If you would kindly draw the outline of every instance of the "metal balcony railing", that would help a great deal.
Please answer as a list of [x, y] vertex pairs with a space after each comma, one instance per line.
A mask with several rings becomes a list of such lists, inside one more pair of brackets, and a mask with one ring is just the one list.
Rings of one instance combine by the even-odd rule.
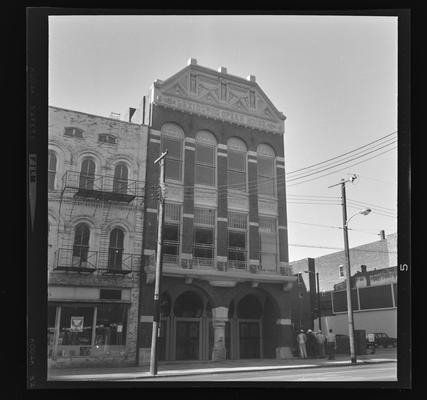
[[58, 249], [55, 269], [65, 271], [88, 272], [92, 273], [96, 271], [105, 274], [119, 274], [123, 275], [128, 274], [140, 268], [141, 262], [141, 255], [125, 253], [116, 250], [112, 251], [91, 251], [81, 246], [76, 246], [72, 249], [66, 248], [62, 248]]
[[212, 245], [196, 244], [198, 245], [193, 246], [193, 268], [213, 268], [215, 263], [214, 254], [214, 250]]
[[247, 255], [247, 251], [244, 249], [232, 247], [228, 247], [228, 260], [227, 265], [229, 269], [246, 270], [248, 269]]
[[142, 197], [144, 192], [144, 186], [143, 182], [129, 179], [121, 179], [109, 176], [101, 175], [89, 175], [76, 171], [70, 171], [66, 171], [65, 177], [64, 188], [72, 189], [76, 190], [76, 196], [125, 202], [130, 202], [136, 197]]

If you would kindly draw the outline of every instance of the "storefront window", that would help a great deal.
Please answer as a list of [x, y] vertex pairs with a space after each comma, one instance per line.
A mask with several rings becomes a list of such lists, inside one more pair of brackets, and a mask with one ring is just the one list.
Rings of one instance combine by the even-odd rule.
[[93, 328], [93, 319], [94, 307], [64, 306], [62, 305], [59, 337], [58, 344], [61, 345], [91, 345], [92, 332]]
[[103, 304], [97, 306], [97, 318], [95, 344], [96, 346], [117, 345], [126, 345], [127, 307], [123, 304]]
[[54, 346], [55, 323], [56, 313], [56, 305], [49, 305], [48, 308], [48, 317], [47, 315], [48, 323], [48, 336], [47, 341], [49, 348], [50, 346], [49, 353], [49, 357], [53, 356], [52, 355], [52, 346]]

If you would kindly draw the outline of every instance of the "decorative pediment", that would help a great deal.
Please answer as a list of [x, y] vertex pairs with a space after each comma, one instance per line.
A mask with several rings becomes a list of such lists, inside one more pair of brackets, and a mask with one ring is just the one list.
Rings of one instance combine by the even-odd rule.
[[221, 120], [248, 127], [280, 134], [284, 133], [284, 115], [277, 110], [258, 85], [252, 79], [248, 80], [200, 66], [196, 64], [191, 64], [165, 81], [156, 81], [152, 99], [154, 103], [162, 106]]

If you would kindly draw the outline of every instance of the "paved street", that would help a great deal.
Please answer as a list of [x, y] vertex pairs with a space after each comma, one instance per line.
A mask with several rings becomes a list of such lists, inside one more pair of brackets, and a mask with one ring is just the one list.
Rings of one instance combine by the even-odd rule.
[[216, 374], [184, 376], [158, 377], [151, 379], [145, 377], [144, 381], [150, 380], [161, 381], [354, 381], [397, 381], [397, 363], [386, 363], [377, 365], [370, 364], [357, 366], [339, 367], [326, 367], [318, 368], [283, 370], [272, 370], [238, 372]]

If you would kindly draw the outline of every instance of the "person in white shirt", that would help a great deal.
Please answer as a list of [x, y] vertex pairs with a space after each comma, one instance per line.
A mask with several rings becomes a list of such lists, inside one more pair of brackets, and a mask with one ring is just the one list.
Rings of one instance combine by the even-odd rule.
[[308, 358], [307, 357], [306, 345], [307, 339], [305, 334], [303, 330], [301, 330], [299, 334], [297, 336], [297, 342], [299, 347], [300, 357], [304, 359]]

